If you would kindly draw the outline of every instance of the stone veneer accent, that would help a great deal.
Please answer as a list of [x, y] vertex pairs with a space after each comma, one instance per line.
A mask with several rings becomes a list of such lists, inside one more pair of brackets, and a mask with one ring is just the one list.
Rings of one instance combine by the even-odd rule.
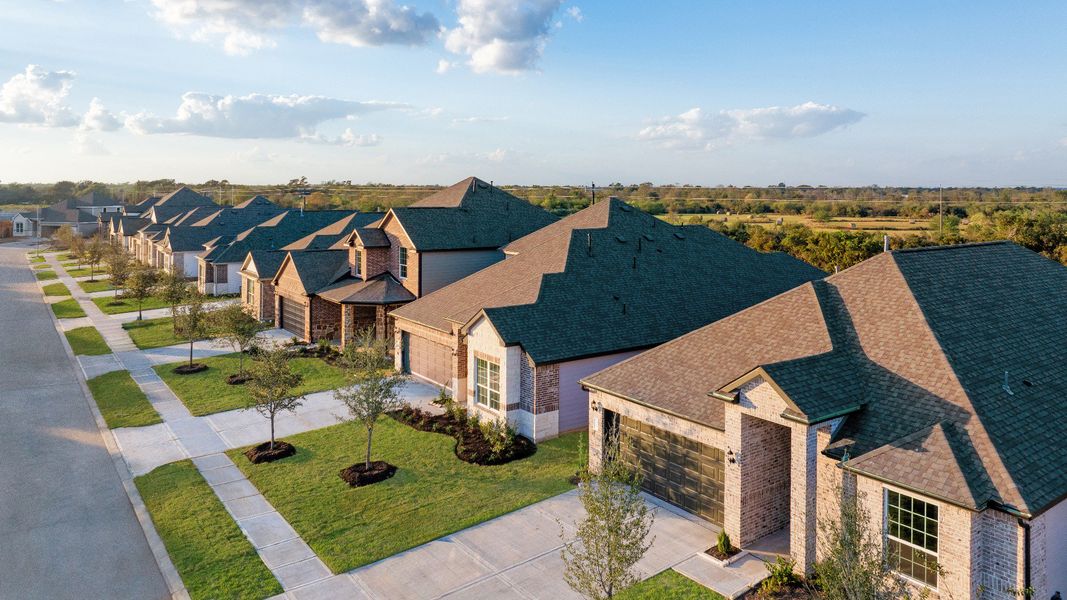
[[317, 296], [311, 296], [308, 305], [310, 316], [305, 325], [309, 335], [308, 340], [314, 342], [320, 339], [334, 340], [339, 339], [341, 332], [341, 314], [340, 305], [325, 300]]

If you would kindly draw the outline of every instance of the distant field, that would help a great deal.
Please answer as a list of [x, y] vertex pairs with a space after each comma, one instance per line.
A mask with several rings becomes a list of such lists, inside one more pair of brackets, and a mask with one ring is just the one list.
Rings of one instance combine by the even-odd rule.
[[799, 223], [807, 226], [816, 231], [864, 231], [876, 233], [891, 233], [897, 235], [924, 234], [930, 231], [928, 222], [921, 219], [917, 220], [904, 217], [880, 217], [858, 218], [836, 217], [827, 222], [818, 222], [805, 215], [786, 215], [769, 213], [755, 215], [745, 214], [736, 215], [714, 214], [678, 214], [684, 224], [699, 218], [701, 222], [720, 221], [751, 223], [766, 226], [773, 226], [780, 220], [785, 224]]

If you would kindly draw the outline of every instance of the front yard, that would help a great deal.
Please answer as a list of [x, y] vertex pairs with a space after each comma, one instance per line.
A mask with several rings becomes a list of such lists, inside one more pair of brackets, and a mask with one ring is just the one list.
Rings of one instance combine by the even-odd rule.
[[534, 456], [500, 466], [479, 466], [460, 461], [454, 454], [455, 439], [447, 435], [417, 431], [390, 418], [382, 418], [374, 432], [374, 459], [386, 460], [400, 468], [393, 478], [362, 488], [350, 488], [338, 475], [340, 470], [359, 461], [367, 443], [365, 430], [351, 422], [284, 438], [297, 447], [297, 455], [272, 463], [253, 465], [237, 449], [229, 452], [231, 458], [277, 510], [282, 514], [334, 573], [343, 572], [378, 560], [572, 489], [569, 479], [578, 469], [579, 441], [584, 434], [570, 434], [540, 444]]
[[99, 332], [91, 326], [72, 329], [64, 333], [75, 355], [84, 355], [88, 356], [109, 354], [112, 352]]
[[281, 593], [282, 588], [190, 460], [186, 460], [160, 467], [134, 480], [164, 544], [192, 599], [241, 599], [258, 600]]
[[139, 321], [131, 321], [122, 325], [138, 348], [145, 349], [164, 347], [188, 342], [177, 337], [174, 333], [173, 320], [172, 316], [153, 319], [146, 319]]
[[162, 422], [161, 418], [149, 402], [146, 396], [126, 370], [120, 370], [107, 373], [91, 379], [87, 383], [94, 399], [109, 428], [114, 429], [121, 427], [138, 427], [152, 425]]
[[[118, 314], [138, 311], [138, 305], [137, 300], [130, 298], [106, 297], [92, 298], [92, 301], [106, 314]], [[142, 306], [142, 310], [147, 310], [163, 308], [170, 308], [171, 305], [166, 301], [153, 295], [144, 299]]]
[[73, 318], [84, 317], [87, 315], [75, 299], [72, 298], [51, 304], [51, 307], [56, 317], [61, 319], [66, 318]]
[[87, 267], [74, 268], [64, 267], [70, 277], [76, 278], [81, 277], [86, 277], [92, 275], [98, 277], [106, 274], [106, 271], [99, 266], [94, 269]]
[[[183, 363], [171, 363], [154, 367], [159, 375], [194, 415], [200, 416], [228, 410], [245, 408], [248, 396], [245, 385], [230, 385], [225, 381], [228, 375], [238, 373], [239, 354], [233, 353], [213, 357], [196, 359], [195, 362], [208, 365], [208, 369], [199, 373], [188, 375], [176, 375], [173, 369]], [[305, 394], [339, 388], [346, 383], [342, 371], [318, 358], [297, 357], [290, 360], [295, 370], [303, 374], [304, 380], [296, 393]], [[252, 358], [245, 357], [246, 370], [251, 364]]]

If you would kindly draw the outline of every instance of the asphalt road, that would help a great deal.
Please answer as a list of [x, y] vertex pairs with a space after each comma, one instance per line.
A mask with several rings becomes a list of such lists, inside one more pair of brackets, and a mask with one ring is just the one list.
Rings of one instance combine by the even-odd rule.
[[3, 243], [0, 247], [0, 599], [140, 599], [169, 598], [168, 591], [104, 443], [78, 380], [78, 374], [68, 356], [24, 257], [27, 247]]

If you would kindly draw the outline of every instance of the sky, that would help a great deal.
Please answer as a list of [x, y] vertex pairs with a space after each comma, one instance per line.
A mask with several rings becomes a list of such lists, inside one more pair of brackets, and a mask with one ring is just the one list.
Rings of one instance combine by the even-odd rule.
[[0, 0], [0, 181], [42, 182], [89, 179], [112, 182], [165, 178], [196, 182], [214, 179], [253, 185], [296, 179], [444, 185], [473, 174], [503, 184], [568, 185], [653, 182], [659, 184], [738, 185], [1067, 186], [1067, 2], [835, 2], [532, 0], [207, 0]]

